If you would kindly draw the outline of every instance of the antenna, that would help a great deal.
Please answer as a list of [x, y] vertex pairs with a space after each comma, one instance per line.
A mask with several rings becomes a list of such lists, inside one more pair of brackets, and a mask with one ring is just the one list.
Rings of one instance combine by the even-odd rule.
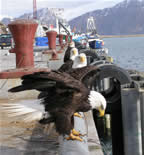
[[97, 32], [95, 22], [93, 17], [92, 16], [88, 18], [87, 21], [87, 33], [92, 33], [97, 34]]
[[37, 13], [36, 0], [33, 0], [33, 19], [37, 19]]

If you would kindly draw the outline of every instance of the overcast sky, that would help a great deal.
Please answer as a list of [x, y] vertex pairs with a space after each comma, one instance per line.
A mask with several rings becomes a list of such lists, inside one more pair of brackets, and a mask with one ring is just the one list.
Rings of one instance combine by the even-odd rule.
[[[80, 15], [87, 12], [98, 9], [102, 9], [107, 7], [111, 7], [120, 2], [124, 0], [37, 0], [37, 9], [44, 8], [64, 8], [65, 10], [65, 18], [68, 19], [68, 20]], [[6, 16], [17, 17], [25, 13], [28, 13], [33, 11], [33, 0], [0, 0], [0, 19], [2, 16]]]

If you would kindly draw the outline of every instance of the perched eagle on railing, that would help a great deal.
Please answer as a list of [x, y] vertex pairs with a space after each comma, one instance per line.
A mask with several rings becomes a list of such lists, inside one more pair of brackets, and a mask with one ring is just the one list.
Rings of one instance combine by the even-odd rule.
[[95, 91], [88, 89], [85, 85], [83, 81], [89, 79], [90, 75], [98, 72], [96, 67], [92, 66], [87, 66], [87, 67], [75, 69], [69, 73], [56, 71], [46, 72], [38, 72], [33, 74], [22, 76], [22, 84], [9, 90], [9, 92], [19, 92], [21, 91], [35, 89], [39, 91], [47, 91], [48, 93], [41, 102], [41, 104], [39, 104], [40, 108], [36, 110], [33, 106], [18, 104], [2, 104], [2, 110], [7, 113], [11, 117], [19, 117], [26, 122], [36, 120], [43, 124], [47, 124], [51, 122], [54, 122], [56, 126], [56, 130], [59, 134], [64, 135], [69, 135], [68, 139], [84, 141], [79, 137], [81, 133], [75, 132], [74, 127], [73, 116], [75, 112], [86, 112], [93, 109], [97, 109], [100, 113], [101, 116], [104, 115], [104, 111], [106, 108], [106, 101], [104, 97], [99, 93]]
[[[70, 57], [58, 70], [58, 71], [63, 72], [68, 72], [72, 70], [70, 69], [77, 68], [81, 68], [87, 66], [87, 59], [85, 54], [84, 53], [78, 54], [78, 51], [71, 51]], [[39, 99], [44, 97], [48, 92], [46, 91], [44, 91], [40, 93], [38, 97]]]
[[[70, 69], [76, 67], [74, 68], [77, 68], [77, 66], [79, 63], [84, 64], [84, 62], [87, 60], [83, 61], [85, 60], [81, 58], [81, 60], [79, 56], [78, 58], [79, 54], [78, 50], [79, 49], [75, 48], [74, 42], [71, 42], [68, 47], [66, 51], [65, 50], [64, 61], [63, 59], [64, 63], [58, 70], [64, 72], [70, 70]], [[74, 66], [75, 59], [77, 59], [77, 62], [76, 64], [75, 62], [75, 66]], [[85, 67], [87, 64], [86, 62], [86, 64]]]

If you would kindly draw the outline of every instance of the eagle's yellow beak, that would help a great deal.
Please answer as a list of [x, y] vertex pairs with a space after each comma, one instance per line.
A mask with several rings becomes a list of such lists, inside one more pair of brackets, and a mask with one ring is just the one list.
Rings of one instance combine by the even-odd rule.
[[98, 109], [100, 114], [99, 113], [99, 117], [103, 117], [105, 113], [105, 109], [104, 111], [101, 107]]
[[73, 54], [76, 55], [77, 51], [75, 50], [73, 50]]
[[81, 56], [80, 58], [80, 62], [85, 62], [85, 60], [86, 62], [85, 57]]

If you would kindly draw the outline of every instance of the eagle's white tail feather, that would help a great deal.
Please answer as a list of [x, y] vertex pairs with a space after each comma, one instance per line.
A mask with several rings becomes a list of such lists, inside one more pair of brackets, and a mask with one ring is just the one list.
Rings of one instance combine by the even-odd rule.
[[44, 106], [39, 103], [37, 105], [37, 102], [33, 102], [31, 103], [20, 103], [22, 104], [14, 103], [4, 103], [0, 104], [0, 108], [2, 112], [3, 112], [9, 117], [14, 117], [14, 118], [22, 120], [26, 122], [29, 122], [42, 119], [43, 117], [44, 111], [45, 113]]

